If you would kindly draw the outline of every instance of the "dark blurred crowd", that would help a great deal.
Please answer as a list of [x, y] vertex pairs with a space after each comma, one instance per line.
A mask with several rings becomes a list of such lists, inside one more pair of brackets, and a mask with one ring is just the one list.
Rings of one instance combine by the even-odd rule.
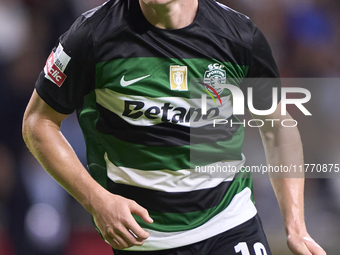
[[[93, 231], [88, 213], [83, 209], [61, 188], [44, 171], [30, 154], [23, 142], [21, 132], [22, 117], [38, 75], [42, 70], [46, 60], [58, 37], [67, 30], [75, 19], [83, 12], [103, 3], [103, 0], [0, 0], [0, 165], [0, 255], [66, 255], [69, 244], [75, 233]], [[225, 4], [236, 10], [245, 14], [263, 31], [271, 46], [282, 77], [307, 78], [323, 78], [331, 80], [333, 84], [313, 88], [312, 94], [315, 99], [310, 106], [315, 114], [313, 119], [305, 120], [300, 128], [304, 146], [306, 162], [317, 163], [340, 163], [340, 136], [338, 131], [340, 126], [339, 103], [340, 88], [337, 83], [337, 79], [340, 75], [340, 0], [220, 0]], [[340, 233], [340, 183], [339, 178], [306, 179], [306, 213], [307, 221], [317, 233], [312, 235], [329, 250], [328, 254], [338, 254]], [[281, 222], [269, 215], [270, 208], [277, 207], [268, 183], [263, 180], [255, 180], [258, 187], [258, 201], [264, 215], [264, 224], [268, 232], [274, 234], [270, 242], [275, 243], [274, 254], [286, 254], [285, 241], [274, 239], [279, 225], [281, 238], [284, 234]], [[63, 123], [62, 130], [74, 148], [81, 161], [86, 165], [83, 137], [73, 114]], [[244, 149], [253, 152], [258, 134], [251, 129]], [[316, 226], [316, 222], [322, 224], [321, 228]], [[271, 199], [265, 197], [268, 192]]]

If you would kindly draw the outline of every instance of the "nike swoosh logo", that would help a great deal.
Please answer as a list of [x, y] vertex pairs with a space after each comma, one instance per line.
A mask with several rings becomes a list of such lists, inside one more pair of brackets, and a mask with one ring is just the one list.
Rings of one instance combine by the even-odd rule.
[[131, 85], [137, 82], [150, 76], [151, 76], [150, 74], [148, 75], [134, 79], [133, 80], [125, 81], [124, 78], [125, 76], [122, 77], [120, 81], [120, 85], [124, 87]]

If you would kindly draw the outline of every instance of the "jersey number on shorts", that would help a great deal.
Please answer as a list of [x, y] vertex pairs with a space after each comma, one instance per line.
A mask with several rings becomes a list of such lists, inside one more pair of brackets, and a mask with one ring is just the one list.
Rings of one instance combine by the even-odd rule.
[[[241, 253], [241, 255], [250, 255], [249, 250], [249, 249], [246, 242], [239, 242], [235, 247], [234, 245], [234, 249], [236, 253]], [[267, 255], [266, 249], [265, 248], [263, 244], [259, 242], [258, 242], [254, 244], [253, 247], [255, 254], [256, 255]]]

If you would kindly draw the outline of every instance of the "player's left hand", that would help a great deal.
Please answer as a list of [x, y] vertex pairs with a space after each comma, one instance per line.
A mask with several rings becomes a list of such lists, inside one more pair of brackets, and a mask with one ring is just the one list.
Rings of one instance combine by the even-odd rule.
[[295, 255], [325, 255], [327, 254], [320, 245], [315, 242], [309, 235], [306, 231], [305, 233], [301, 234], [295, 234], [297, 233], [290, 234], [288, 235], [287, 242], [289, 248], [292, 252]]

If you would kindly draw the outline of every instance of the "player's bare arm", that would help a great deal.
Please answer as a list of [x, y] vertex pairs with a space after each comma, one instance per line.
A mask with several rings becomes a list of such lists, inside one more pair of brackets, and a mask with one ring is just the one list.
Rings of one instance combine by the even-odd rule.
[[[280, 207], [284, 222], [285, 229], [287, 236], [287, 242], [288, 246], [293, 253], [297, 255], [322, 255], [327, 253], [310, 237], [306, 229], [304, 214], [304, 176], [299, 173], [299, 176], [290, 175], [282, 178], [282, 176], [271, 176], [271, 182]], [[264, 147], [266, 156], [267, 164], [274, 165], [303, 165], [303, 154], [302, 145], [299, 132], [297, 127], [285, 127], [279, 124], [274, 124], [282, 121], [273, 121], [274, 125], [270, 121], [260, 128], [260, 132]], [[272, 114], [268, 116], [254, 116], [255, 118], [264, 120], [267, 119], [278, 119], [287, 118], [287, 116], [282, 116], [280, 111], [281, 107], [279, 103], [276, 111]]]
[[[96, 223], [104, 238], [109, 242], [111, 246], [117, 249], [121, 249], [137, 245], [142, 245], [149, 234], [138, 225], [132, 216], [132, 213], [138, 215], [147, 223], [152, 223], [152, 219], [149, 216], [147, 210], [143, 208], [133, 201], [110, 193], [97, 183], [89, 174], [78, 159], [74, 151], [60, 131], [61, 122], [68, 116], [54, 110], [41, 99], [38, 94], [34, 91], [25, 113], [23, 123], [23, 137], [29, 149], [44, 167], [49, 174], [60, 184], [92, 214]], [[130, 232], [131, 230], [135, 236]]]

